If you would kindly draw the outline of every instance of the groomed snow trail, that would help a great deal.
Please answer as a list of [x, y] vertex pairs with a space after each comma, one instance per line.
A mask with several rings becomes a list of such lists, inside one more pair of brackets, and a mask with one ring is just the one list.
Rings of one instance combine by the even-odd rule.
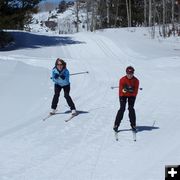
[[[180, 106], [177, 100], [180, 95], [171, 93], [170, 98], [171, 86], [175, 89], [180, 87], [179, 74], [180, 63], [178, 54], [169, 53], [169, 58], [158, 51], [155, 51], [147, 39], [141, 40], [141, 44], [136, 43], [139, 48], [135, 49], [129, 40], [125, 41], [131, 34], [130, 32], [116, 31], [116, 37], [110, 30], [106, 32], [90, 33], [81, 33], [73, 35], [65, 35], [56, 45], [55, 42], [59, 37], [25, 34], [26, 40], [21, 48], [10, 51], [0, 52], [0, 80], [2, 88], [0, 92], [1, 100], [0, 108], [2, 111], [0, 115], [0, 162], [0, 176], [2, 180], [71, 180], [145, 180], [158, 180], [164, 178], [164, 166], [168, 164], [178, 164], [180, 156], [177, 151], [180, 147], [177, 137], [179, 136], [179, 116], [177, 110]], [[115, 141], [112, 129], [116, 113], [119, 107], [118, 92], [117, 88], [113, 90], [109, 87], [118, 85], [119, 78], [125, 74], [125, 67], [132, 64], [136, 70], [135, 74], [140, 80], [143, 91], [140, 91], [135, 105], [138, 125], [137, 142], [133, 142], [132, 134], [129, 128], [128, 113], [126, 112], [120, 128], [124, 130], [119, 135], [119, 142]], [[59, 114], [51, 117], [44, 122], [42, 120], [49, 111], [53, 94], [53, 85], [50, 79], [50, 71], [57, 57], [64, 58], [71, 73], [89, 70], [89, 74], [71, 76], [71, 95], [80, 114], [67, 123], [63, 121], [70, 115], [64, 112], [69, 110], [61, 92], [59, 107]], [[142, 48], [146, 43], [154, 55], [150, 57], [148, 53], [136, 51]], [[40, 44], [39, 40], [47, 38], [52, 44]], [[33, 44], [38, 44], [37, 48], [28, 47], [28, 43]]]

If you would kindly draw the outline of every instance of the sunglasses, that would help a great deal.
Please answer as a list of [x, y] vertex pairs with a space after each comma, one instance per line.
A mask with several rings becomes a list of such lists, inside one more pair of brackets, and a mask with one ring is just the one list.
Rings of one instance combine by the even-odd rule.
[[58, 66], [62, 66], [64, 64], [57, 64]]
[[135, 73], [129, 73], [128, 71], [127, 75], [133, 75]]

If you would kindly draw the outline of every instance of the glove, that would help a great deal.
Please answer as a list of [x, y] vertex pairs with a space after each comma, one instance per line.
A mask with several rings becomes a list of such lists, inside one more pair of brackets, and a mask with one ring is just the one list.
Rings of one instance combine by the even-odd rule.
[[64, 75], [60, 75], [60, 77], [63, 81], [65, 78], [65, 76]]
[[127, 91], [126, 87], [125, 89], [124, 87], [122, 90], [123, 93], [126, 93]]
[[58, 79], [59, 78], [59, 74], [55, 73], [54, 76], [55, 79]]
[[128, 89], [129, 94], [130, 93], [133, 93], [134, 91], [134, 89], [132, 87]]
[[125, 86], [122, 90], [123, 93], [128, 93], [126, 92], [130, 93], [133, 93], [134, 91], [134, 87], [126, 85]]

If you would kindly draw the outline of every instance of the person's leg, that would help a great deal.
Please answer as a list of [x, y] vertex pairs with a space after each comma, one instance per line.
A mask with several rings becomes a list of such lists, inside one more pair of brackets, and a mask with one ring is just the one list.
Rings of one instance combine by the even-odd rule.
[[125, 110], [126, 105], [127, 97], [119, 97], [120, 103], [120, 109], [118, 110], [114, 124], [114, 130], [116, 131], [118, 128], [120, 124], [122, 119], [123, 119], [123, 117]]
[[136, 116], [134, 106], [136, 97], [131, 96], [131, 97], [128, 98], [128, 103], [129, 117], [132, 129], [134, 127], [135, 129], [136, 125]]
[[61, 86], [60, 86], [56, 84], [54, 86], [54, 94], [51, 106], [52, 109], [56, 109], [57, 107], [57, 106], [59, 99], [61, 88], [62, 90]]
[[70, 85], [65, 86], [63, 88], [64, 92], [64, 96], [67, 102], [67, 103], [69, 106], [71, 110], [75, 110], [76, 109], [73, 101], [72, 100], [72, 99], [69, 94], [70, 92]]

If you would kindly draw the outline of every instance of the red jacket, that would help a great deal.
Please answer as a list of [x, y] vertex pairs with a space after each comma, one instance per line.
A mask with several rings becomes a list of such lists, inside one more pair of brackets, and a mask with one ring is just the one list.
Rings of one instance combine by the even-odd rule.
[[139, 80], [134, 76], [130, 79], [127, 78], [127, 76], [125, 76], [121, 78], [119, 82], [119, 96], [128, 96], [126, 97], [133, 96], [137, 96], [138, 91], [139, 87]]

